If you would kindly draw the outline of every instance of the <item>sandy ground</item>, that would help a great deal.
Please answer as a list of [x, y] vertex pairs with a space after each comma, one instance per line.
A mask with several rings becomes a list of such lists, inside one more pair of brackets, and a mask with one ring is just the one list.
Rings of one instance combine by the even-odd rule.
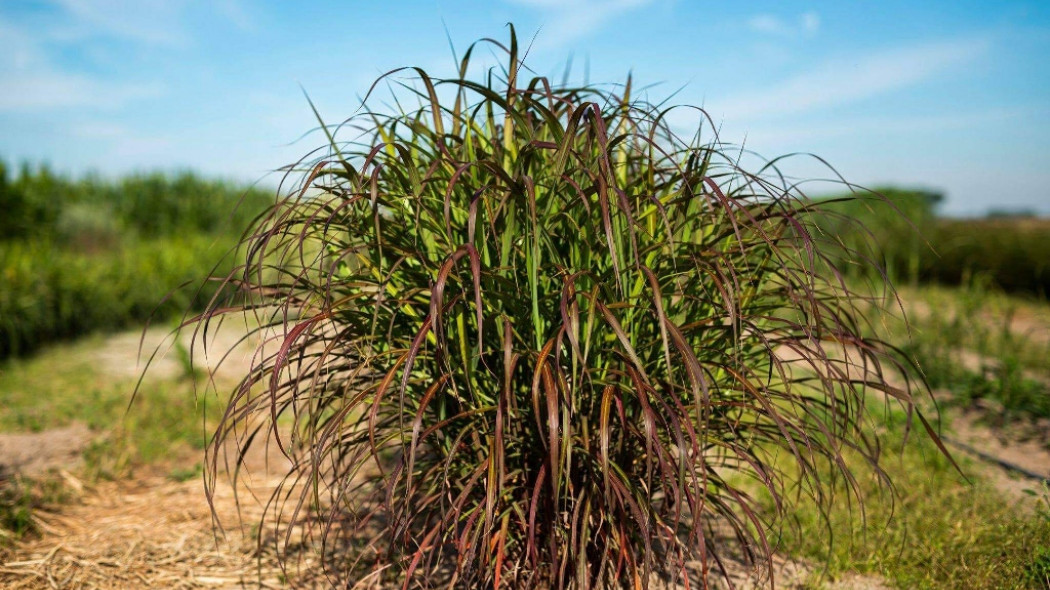
[[[144, 332], [133, 331], [117, 334], [107, 338], [102, 346], [86, 352], [102, 374], [115, 377], [138, 378], [146, 371], [147, 378], [165, 379], [179, 376], [185, 370], [177, 349], [176, 339], [169, 328], [153, 327]], [[178, 341], [185, 351], [192, 354], [194, 368], [212, 373], [217, 379], [237, 380], [249, 370], [256, 350], [262, 339], [261, 334], [249, 334], [249, 330], [258, 324], [249, 317], [238, 320], [231, 317], [222, 322], [217, 322], [206, 332], [195, 333], [190, 327], [178, 333]]]
[[[1022, 304], [1015, 307], [1009, 318], [1009, 331], [1028, 340], [1037, 345], [1050, 345], [1050, 310], [1046, 306], [1033, 304]], [[918, 319], [929, 317], [932, 313], [929, 303], [920, 296], [914, 296], [915, 292], [913, 288], [904, 288], [900, 292], [904, 306], [909, 318]], [[970, 322], [990, 330], [997, 331], [1002, 329], [1005, 309], [986, 309], [969, 318]], [[943, 312], [958, 313], [950, 307], [939, 311]]]
[[[972, 454], [958, 445], [952, 448], [951, 443], [957, 441], [973, 449], [1006, 462], [1050, 480], [1050, 448], [1047, 444], [1050, 431], [1034, 437], [1030, 431], [1023, 437], [1012, 435], [999, 429], [992, 429], [981, 422], [982, 412], [970, 409], [966, 411], [956, 411], [949, 416], [951, 433], [948, 440], [950, 450], [956, 454]], [[981, 474], [986, 477], [1008, 501], [1030, 500], [1027, 491], [1040, 491], [1040, 482], [982, 459], [975, 462]], [[1021, 505], [1035, 505], [1029, 501]]]
[[[168, 588], [325, 588], [330, 586], [320, 575], [316, 554], [307, 548], [293, 558], [291, 571], [283, 570], [270, 544], [260, 547], [253, 532], [269, 497], [281, 482], [281, 475], [288, 465], [273, 448], [254, 447], [244, 463], [245, 482], [235, 488], [223, 477], [210, 504], [199, 476], [183, 482], [173, 481], [159, 468], [131, 479], [87, 484], [67, 471], [75, 467], [76, 444], [86, 444], [88, 432], [79, 426], [29, 435], [0, 434], [0, 449], [19, 449], [11, 455], [0, 454], [0, 464], [25, 455], [26, 450], [11, 443], [32, 440], [41, 452], [21, 466], [33, 468], [27, 475], [61, 477], [71, 500], [35, 512], [33, 518], [38, 532], [6, 551], [0, 551], [0, 587], [15, 589], [62, 588], [107, 589]], [[777, 588], [809, 588], [818, 567], [778, 556], [772, 563]], [[730, 583], [737, 589], [769, 588], [766, 568], [755, 568], [731, 556], [726, 559]], [[825, 583], [828, 588], [859, 590], [881, 590], [890, 587], [877, 577], [853, 576]], [[730, 587], [720, 578], [713, 580], [713, 588]]]
[[83, 424], [76, 423], [70, 426], [33, 433], [0, 433], [0, 472], [18, 473], [34, 477], [50, 470], [75, 470], [81, 462], [82, 453], [95, 435]]
[[[58, 465], [68, 465], [65, 454], [57, 456], [62, 462], [49, 466], [53, 477], [56, 473], [73, 496], [70, 501], [37, 511], [33, 518], [38, 532], [8, 550], [0, 552], [0, 587], [15, 589], [74, 588], [95, 589], [188, 588], [326, 588], [330, 586], [320, 575], [316, 554], [307, 548], [293, 560], [293, 571], [284, 571], [271, 546], [260, 548], [253, 534], [267, 500], [280, 482], [273, 455], [258, 449], [246, 463], [248, 483], [235, 489], [224, 480], [219, 484], [210, 506], [199, 476], [183, 482], [172, 481], [161, 469], [132, 479], [86, 484]], [[776, 587], [792, 589], [811, 588], [820, 568], [811, 564], [776, 556], [772, 562]], [[766, 568], [755, 568], [730, 556], [725, 560], [732, 587], [743, 589], [769, 588]], [[824, 580], [824, 587], [845, 590], [882, 590], [891, 587], [878, 577], [853, 575], [834, 581]], [[720, 577], [712, 580], [712, 588], [731, 587]], [[49, 432], [36, 435], [46, 441]], [[33, 465], [44, 467], [39, 459]], [[223, 524], [220, 533], [215, 522]], [[374, 590], [371, 584], [360, 588]]]

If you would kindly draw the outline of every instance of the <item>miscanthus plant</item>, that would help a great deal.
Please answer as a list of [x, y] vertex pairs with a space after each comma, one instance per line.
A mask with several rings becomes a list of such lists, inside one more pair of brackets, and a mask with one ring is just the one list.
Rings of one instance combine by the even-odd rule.
[[[212, 448], [211, 483], [232, 438], [242, 450], [268, 436], [294, 461], [268, 515], [323, 540], [332, 581], [411, 588], [640, 588], [700, 582], [722, 574], [721, 555], [736, 546], [747, 556], [769, 555], [770, 538], [791, 498], [830, 502], [829, 469], [851, 485], [855, 479], [842, 454], [854, 451], [877, 470], [877, 442], [864, 434], [865, 398], [875, 393], [913, 409], [912, 392], [885, 382], [898, 357], [885, 344], [862, 336], [863, 316], [830, 261], [835, 240], [814, 233], [806, 222], [811, 204], [771, 166], [750, 172], [737, 166], [736, 152], [713, 140], [682, 141], [670, 128], [665, 110], [632, 96], [630, 84], [612, 87], [553, 85], [543, 77], [526, 78], [513, 32], [508, 46], [485, 39], [507, 58], [506, 66], [469, 79], [470, 48], [455, 79], [437, 80], [414, 68], [386, 75], [419, 105], [406, 109], [403, 98], [386, 113], [364, 109], [333, 131], [323, 156], [309, 161], [294, 191], [258, 223], [246, 242], [247, 261], [229, 280], [251, 296], [247, 306], [215, 306], [205, 319], [252, 309], [277, 336], [257, 354], [255, 367], [231, 399]], [[757, 507], [764, 497], [779, 508], [772, 516]]]

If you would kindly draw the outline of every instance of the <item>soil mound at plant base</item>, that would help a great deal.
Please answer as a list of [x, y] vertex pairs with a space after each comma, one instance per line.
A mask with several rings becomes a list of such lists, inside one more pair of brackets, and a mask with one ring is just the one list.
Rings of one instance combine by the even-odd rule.
[[[35, 517], [40, 533], [0, 556], [0, 587], [13, 589], [60, 588], [112, 589], [169, 588], [330, 588], [315, 558], [318, 553], [307, 549], [308, 543], [296, 546], [304, 550], [286, 558], [287, 571], [282, 569], [270, 545], [260, 548], [248, 528], [236, 528], [237, 522], [254, 523], [280, 479], [254, 478], [251, 494], [242, 487], [237, 498], [231, 485], [218, 485], [214, 501], [215, 512], [226, 529], [224, 534], [215, 533], [212, 513], [198, 479], [178, 483], [160, 475], [132, 480], [106, 482], [87, 488], [77, 503], [63, 505], [54, 512], [39, 512]], [[809, 588], [816, 568], [807, 563], [774, 557], [776, 588]], [[768, 588], [764, 568], [758, 571], [738, 560], [726, 559], [734, 588]], [[879, 590], [888, 587], [880, 578], [853, 576], [829, 584], [825, 587], [856, 590]], [[720, 576], [711, 578], [715, 588], [728, 587]], [[383, 590], [365, 581], [353, 588]]]
[[82, 453], [91, 441], [93, 434], [84, 424], [75, 423], [69, 426], [30, 433], [0, 433], [0, 473], [18, 473], [29, 476], [35, 476], [52, 469], [72, 469], [80, 463]]

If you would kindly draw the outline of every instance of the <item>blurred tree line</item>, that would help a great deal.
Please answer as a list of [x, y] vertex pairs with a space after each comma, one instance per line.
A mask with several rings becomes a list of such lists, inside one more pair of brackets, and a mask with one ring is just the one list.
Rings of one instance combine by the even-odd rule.
[[77, 179], [56, 175], [46, 164], [34, 167], [25, 162], [12, 176], [6, 163], [0, 160], [0, 209], [4, 214], [0, 219], [0, 240], [52, 239], [78, 245], [98, 241], [104, 245], [114, 243], [126, 236], [166, 236], [188, 231], [209, 233], [228, 232], [232, 228], [243, 229], [251, 219], [274, 200], [273, 192], [239, 185], [226, 181], [203, 178], [189, 171], [171, 175], [159, 172], [134, 174], [111, 180], [93, 174]]
[[30, 352], [48, 342], [102, 330], [113, 330], [202, 308], [215, 293], [217, 283], [204, 280], [211, 274], [225, 275], [233, 266], [232, 252], [252, 219], [267, 209], [276, 196], [272, 191], [202, 177], [189, 172], [170, 174], [153, 172], [108, 179], [95, 175], [73, 178], [54, 173], [48, 166], [23, 164], [14, 172], [0, 159], [0, 358]]
[[940, 216], [938, 209], [944, 199], [943, 194], [931, 191], [894, 188], [879, 188], [871, 192], [831, 198], [825, 204], [829, 212], [813, 216], [823, 239], [840, 241], [852, 250], [852, 255], [837, 261], [847, 274], [871, 275], [874, 261], [882, 266], [892, 280], [915, 284], [927, 282], [955, 285], [978, 281], [991, 284], [1009, 292], [1027, 293], [1045, 297], [1050, 291], [1050, 220], [1028, 214], [1012, 215], [997, 211], [984, 218], [949, 218]]

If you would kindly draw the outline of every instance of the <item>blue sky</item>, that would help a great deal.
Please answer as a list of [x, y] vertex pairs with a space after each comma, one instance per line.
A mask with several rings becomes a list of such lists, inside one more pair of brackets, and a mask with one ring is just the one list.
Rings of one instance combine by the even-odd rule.
[[[674, 102], [701, 105], [722, 125], [722, 137], [769, 156], [808, 151], [824, 157], [850, 181], [870, 186], [888, 184], [934, 188], [948, 193], [947, 213], [980, 214], [991, 208], [1034, 209], [1050, 215], [1050, 2], [802, 2], [794, 0], [740, 3], [676, 0], [531, 0], [363, 2], [255, 2], [248, 0], [5, 0], [0, 5], [0, 158], [48, 163], [70, 173], [192, 168], [211, 175], [276, 182], [267, 172], [298, 158], [322, 141], [316, 134], [301, 138], [315, 123], [299, 85], [307, 90], [326, 120], [339, 121], [352, 113], [375, 76], [401, 65], [419, 65], [438, 76], [453, 74], [445, 27], [459, 51], [481, 36], [506, 39], [505, 23], [513, 21], [523, 39], [536, 38], [526, 64], [539, 73], [557, 75], [572, 52], [579, 77], [588, 61], [591, 81], [622, 81], [629, 69], [654, 99], [683, 87]], [[812, 159], [788, 163], [789, 174], [828, 176]], [[684, 116], [677, 122], [684, 130], [696, 122]]]

